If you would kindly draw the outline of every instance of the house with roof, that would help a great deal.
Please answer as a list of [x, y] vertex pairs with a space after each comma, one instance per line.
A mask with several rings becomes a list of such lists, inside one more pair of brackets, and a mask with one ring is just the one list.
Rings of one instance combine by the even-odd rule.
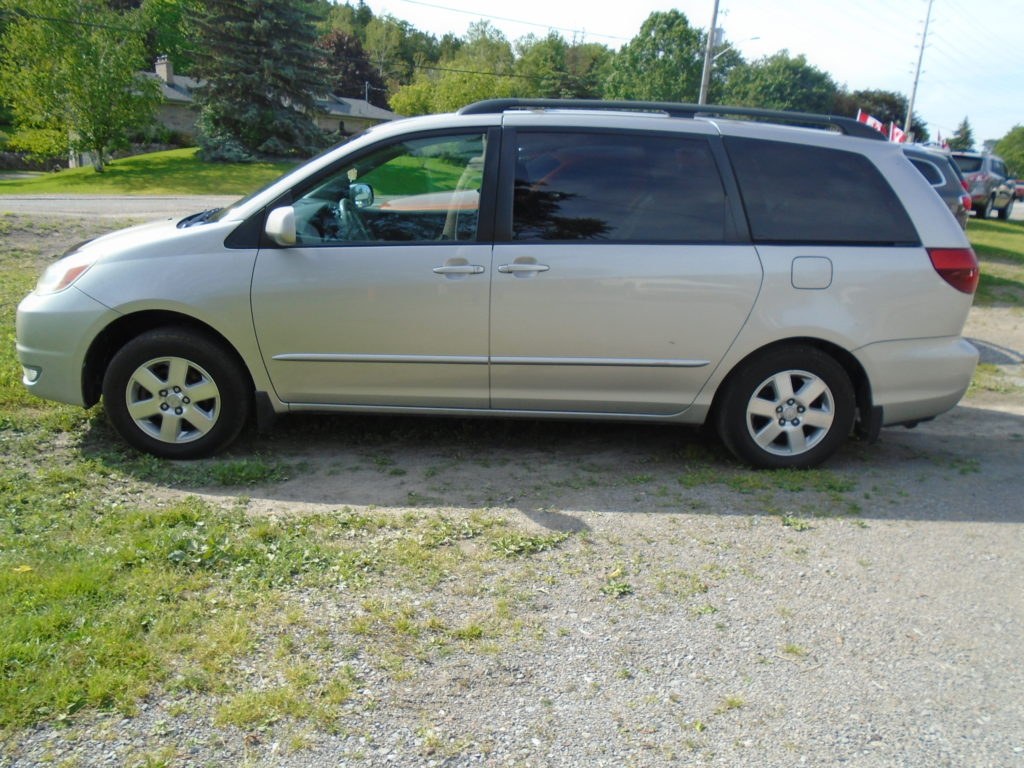
[[[203, 86], [203, 81], [174, 73], [172, 62], [164, 55], [156, 60], [154, 72], [143, 73], [157, 80], [162, 98], [156, 114], [157, 122], [168, 129], [194, 136], [199, 112], [192, 93]], [[376, 124], [396, 119], [399, 115], [371, 104], [366, 100], [327, 94], [316, 94], [314, 100], [316, 110], [315, 121], [318, 127], [329, 133], [339, 132], [346, 135], [356, 134]]]

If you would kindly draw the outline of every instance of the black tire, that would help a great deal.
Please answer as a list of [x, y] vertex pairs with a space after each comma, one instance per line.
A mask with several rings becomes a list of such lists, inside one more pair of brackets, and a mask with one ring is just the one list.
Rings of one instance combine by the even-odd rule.
[[745, 361], [730, 377], [722, 390], [716, 412], [718, 433], [724, 444], [738, 459], [758, 468], [781, 469], [801, 469], [816, 466], [831, 456], [849, 436], [854, 420], [856, 404], [854, 390], [846, 371], [834, 358], [814, 347], [796, 345], [768, 350]]
[[1011, 213], [1014, 205], [1015, 200], [1012, 196], [1004, 208], [998, 210], [998, 218], [1001, 220], [1005, 220], [1009, 219]]
[[984, 203], [978, 206], [974, 207], [974, 210], [978, 219], [984, 219], [988, 217], [993, 200], [992, 198], [988, 198]]
[[147, 332], [130, 341], [115, 354], [106, 371], [103, 383], [104, 404], [109, 420], [118, 433], [132, 446], [161, 458], [192, 459], [209, 456], [223, 449], [237, 437], [249, 416], [252, 392], [248, 376], [232, 351], [202, 333], [182, 327], [166, 327]]

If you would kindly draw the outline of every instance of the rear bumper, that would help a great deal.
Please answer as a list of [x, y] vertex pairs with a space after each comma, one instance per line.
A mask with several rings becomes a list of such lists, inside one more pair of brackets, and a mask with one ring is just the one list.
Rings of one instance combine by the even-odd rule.
[[882, 407], [882, 425], [893, 425], [931, 418], [948, 410], [957, 404], [968, 388], [978, 359], [978, 350], [962, 337], [937, 338], [893, 341], [872, 344], [855, 351], [871, 382], [874, 405]]

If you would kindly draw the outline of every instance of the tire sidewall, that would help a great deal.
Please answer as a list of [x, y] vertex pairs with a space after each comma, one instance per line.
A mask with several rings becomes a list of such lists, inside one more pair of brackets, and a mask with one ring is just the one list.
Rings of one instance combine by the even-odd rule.
[[[225, 447], [238, 436], [248, 417], [251, 394], [243, 369], [230, 351], [200, 332], [182, 328], [164, 328], [144, 333], [126, 344], [115, 354], [107, 368], [103, 382], [104, 407], [111, 424], [126, 442], [138, 449], [162, 458], [175, 459], [192, 459], [210, 456]], [[140, 429], [128, 411], [126, 400], [128, 382], [142, 364], [161, 357], [179, 357], [189, 361], [206, 371], [218, 388], [220, 400], [216, 424], [208, 433], [197, 439], [186, 443], [167, 443], [154, 438]]]
[[[847, 440], [853, 425], [856, 407], [855, 391], [846, 372], [834, 358], [814, 347], [789, 347], [784, 349], [769, 350], [746, 361], [732, 374], [723, 391], [717, 414], [718, 433], [726, 447], [739, 459], [755, 467], [770, 469], [806, 469], [817, 465], [829, 458]], [[762, 383], [778, 373], [790, 370], [804, 371], [820, 378], [829, 388], [834, 406], [833, 423], [822, 439], [813, 448], [794, 456], [782, 456], [770, 453], [759, 446], [750, 434], [747, 424], [747, 410], [750, 400]]]

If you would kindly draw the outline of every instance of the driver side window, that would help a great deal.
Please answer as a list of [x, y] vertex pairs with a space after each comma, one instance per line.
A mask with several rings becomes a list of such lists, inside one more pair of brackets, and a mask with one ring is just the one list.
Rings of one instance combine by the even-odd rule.
[[307, 245], [370, 242], [472, 241], [476, 238], [487, 135], [480, 133], [408, 140], [379, 149], [344, 167], [306, 192], [294, 202], [297, 243]]

